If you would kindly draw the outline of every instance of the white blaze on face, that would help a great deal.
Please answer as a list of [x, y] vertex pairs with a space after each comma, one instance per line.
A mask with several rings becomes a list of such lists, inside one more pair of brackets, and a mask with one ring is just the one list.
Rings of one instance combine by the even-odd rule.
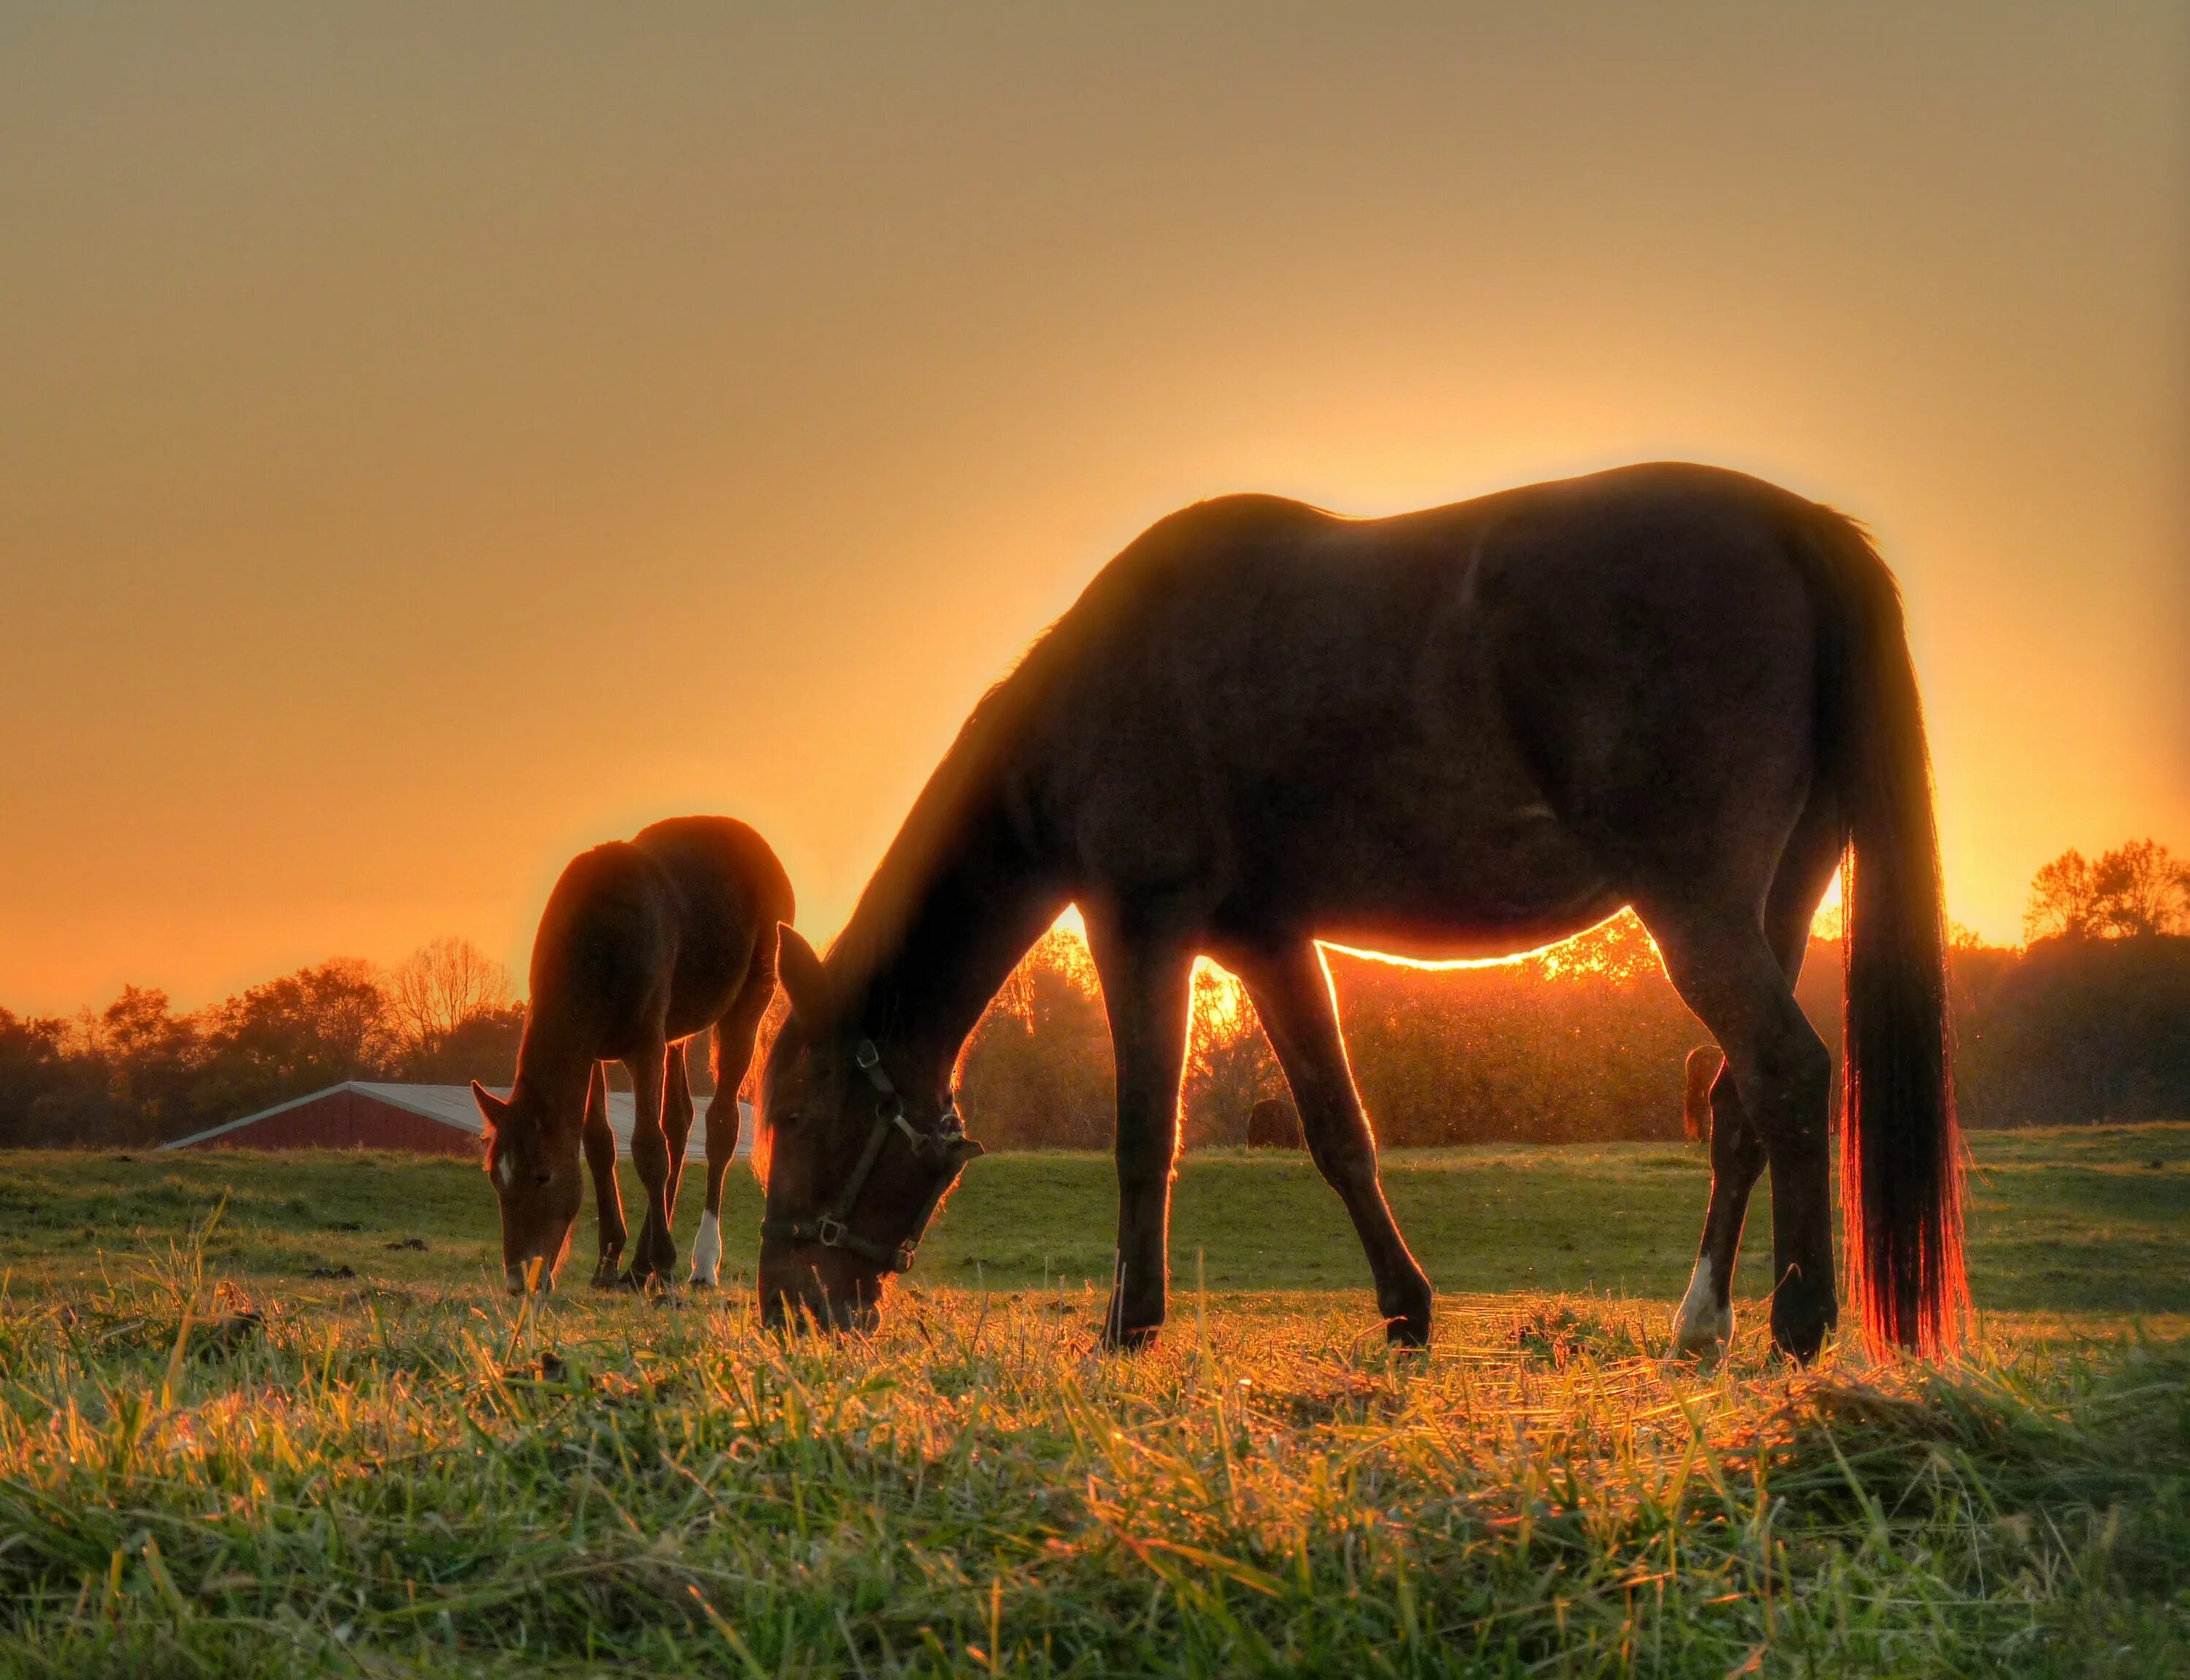
[[516, 1166], [512, 1151], [505, 1151], [496, 1158], [495, 1175], [500, 1187], [506, 1191], [512, 1187], [516, 1175]]
[[1673, 1335], [1679, 1351], [1691, 1354], [1716, 1352], [1730, 1341], [1733, 1332], [1733, 1314], [1730, 1301], [1722, 1308], [1716, 1304], [1712, 1263], [1707, 1257], [1699, 1257], [1686, 1293], [1676, 1314]]
[[715, 1211], [705, 1211], [702, 1215], [694, 1242], [691, 1277], [694, 1283], [712, 1286], [718, 1282], [721, 1251], [718, 1215]]

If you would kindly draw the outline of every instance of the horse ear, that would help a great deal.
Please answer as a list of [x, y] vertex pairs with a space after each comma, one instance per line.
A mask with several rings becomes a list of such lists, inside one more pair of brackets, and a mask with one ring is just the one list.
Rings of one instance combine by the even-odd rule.
[[810, 1030], [826, 1027], [834, 1019], [835, 1007], [832, 988], [823, 964], [808, 941], [788, 924], [779, 924], [778, 975], [793, 1010]]
[[471, 1090], [483, 1121], [486, 1135], [491, 1141], [508, 1111], [508, 1104], [496, 1097], [475, 1079], [471, 1083]]

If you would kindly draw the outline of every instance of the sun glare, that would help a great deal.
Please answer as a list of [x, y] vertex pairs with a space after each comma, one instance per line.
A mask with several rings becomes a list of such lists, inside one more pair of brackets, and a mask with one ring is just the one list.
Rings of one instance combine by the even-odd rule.
[[[1625, 909], [1565, 939], [1500, 956], [1437, 959], [1407, 956], [1326, 939], [1316, 942], [1325, 953], [1383, 965], [1431, 972], [1518, 967], [1532, 968], [1540, 979], [1598, 976], [1619, 980], [1663, 968], [1659, 950], [1649, 933], [1631, 909]], [[1224, 1032], [1232, 1028], [1251, 1007], [1243, 981], [1209, 958], [1197, 959], [1192, 984], [1195, 1021]], [[1050, 936], [1076, 947], [1092, 974], [1092, 955], [1087, 951], [1085, 919], [1076, 906], [1069, 907], [1053, 922]], [[1818, 914], [1815, 929], [1818, 937], [1837, 937], [1840, 890], [1837, 877]]]
[[1640, 966], [1659, 964], [1658, 948], [1632, 909], [1623, 910], [1567, 938], [1512, 953], [1485, 958], [1428, 959], [1401, 955], [1327, 940], [1318, 942], [1326, 952], [1376, 964], [1433, 972], [1534, 965], [1543, 976], [1597, 974], [1622, 976]]
[[[1191, 983], [1192, 1015], [1194, 1033], [1212, 1032], [1221, 1038], [1231, 1036], [1252, 1009], [1244, 981], [1206, 956], [1196, 959]], [[1069, 906], [1054, 920], [1048, 936], [1078, 949], [1069, 965], [1093, 976], [1092, 953], [1088, 949], [1085, 919], [1076, 905]]]

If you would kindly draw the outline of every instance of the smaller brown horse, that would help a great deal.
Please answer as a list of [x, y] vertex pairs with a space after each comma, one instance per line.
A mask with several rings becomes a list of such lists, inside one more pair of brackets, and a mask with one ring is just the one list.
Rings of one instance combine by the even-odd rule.
[[[738, 1095], [775, 981], [779, 926], [794, 915], [792, 888], [778, 859], [754, 829], [727, 817], [688, 817], [652, 824], [631, 840], [602, 844], [572, 860], [552, 891], [530, 957], [529, 1012], [512, 1094], [506, 1102], [474, 1083], [472, 1090], [486, 1126], [485, 1165], [501, 1205], [507, 1287], [520, 1293], [536, 1260], [536, 1288], [552, 1289], [582, 1202], [581, 1154], [593, 1179], [601, 1233], [595, 1287], [668, 1283], [676, 1257], [671, 1225], [694, 1110], [684, 1068], [684, 1041], [712, 1026], [715, 1092], [706, 1112], [707, 1187], [690, 1281], [704, 1287], [718, 1281], [722, 1181], [739, 1139]], [[623, 1061], [636, 1092], [632, 1156], [647, 1193], [647, 1213], [627, 1276], [617, 1276], [626, 1237], [602, 1062]]]

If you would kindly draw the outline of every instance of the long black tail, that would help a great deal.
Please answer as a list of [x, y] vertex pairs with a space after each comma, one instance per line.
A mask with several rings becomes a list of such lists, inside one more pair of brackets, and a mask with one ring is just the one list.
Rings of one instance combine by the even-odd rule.
[[1847, 518], [1820, 508], [1814, 525], [1836, 607], [1824, 651], [1821, 744], [1848, 829], [1841, 1165], [1849, 1290], [1872, 1348], [1893, 1345], [1937, 1356], [1957, 1345], [1966, 1315], [1961, 1147], [1955, 1112], [1945, 924], [1929, 757], [1919, 694], [1895, 581], [1863, 529]]

